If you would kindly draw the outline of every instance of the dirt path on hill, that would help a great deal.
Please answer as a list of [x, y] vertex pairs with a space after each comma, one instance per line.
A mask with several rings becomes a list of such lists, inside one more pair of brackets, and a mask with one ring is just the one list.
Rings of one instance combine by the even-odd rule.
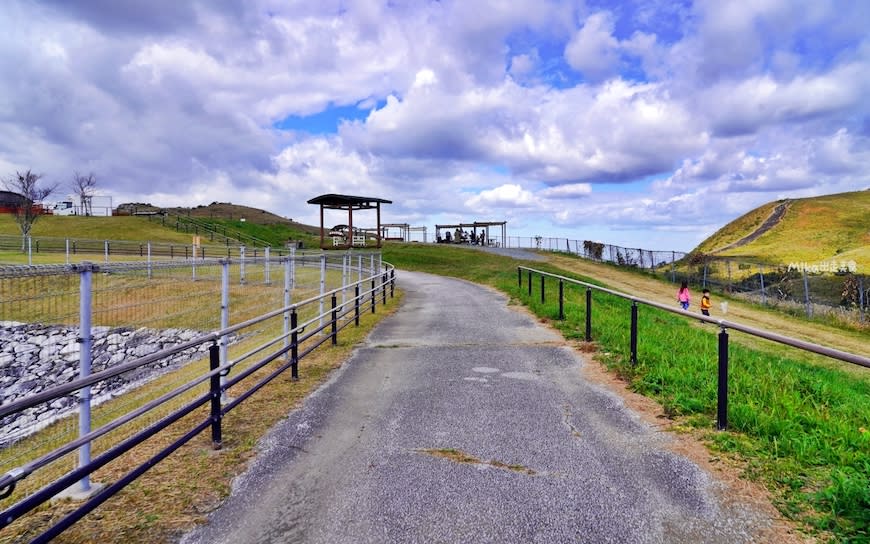
[[779, 223], [790, 205], [791, 201], [787, 200], [777, 206], [766, 220], [754, 231], [745, 237], [722, 248], [715, 250], [714, 253], [728, 250], [746, 245], [757, 239]]
[[[870, 357], [870, 339], [866, 332], [844, 330], [814, 322], [808, 322], [776, 311], [757, 308], [737, 300], [729, 300], [727, 316], [721, 316], [732, 321], [777, 332], [784, 335]], [[586, 260], [552, 255], [548, 258], [550, 263], [563, 269], [590, 277], [600, 281], [613, 289], [665, 304], [676, 304], [676, 285], [636, 273], [621, 270], [613, 266], [601, 264]], [[853, 365], [806, 353], [806, 357], [827, 365], [840, 367], [870, 379], [870, 370]], [[743, 344], [770, 350], [773, 343], [738, 333], [733, 335], [733, 339]], [[712, 315], [722, 314], [714, 293]], [[695, 300], [700, 298], [700, 286], [691, 286]], [[697, 310], [697, 303], [693, 300], [693, 309]], [[800, 352], [792, 350], [798, 357]]]

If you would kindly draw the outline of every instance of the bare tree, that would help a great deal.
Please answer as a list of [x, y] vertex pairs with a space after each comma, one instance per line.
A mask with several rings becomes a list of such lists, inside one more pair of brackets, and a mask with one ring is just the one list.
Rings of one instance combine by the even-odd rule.
[[97, 183], [96, 175], [92, 172], [87, 175], [82, 175], [75, 171], [73, 181], [73, 189], [80, 199], [82, 215], [88, 216], [92, 215], [92, 201]]
[[19, 195], [21, 199], [15, 199], [12, 204], [13, 214], [22, 234], [22, 251], [24, 251], [27, 238], [30, 234], [33, 225], [43, 212], [41, 202], [49, 196], [57, 188], [57, 184], [46, 186], [40, 186], [39, 182], [43, 175], [34, 173], [29, 169], [23, 173], [16, 171], [15, 175], [3, 182], [6, 189]]

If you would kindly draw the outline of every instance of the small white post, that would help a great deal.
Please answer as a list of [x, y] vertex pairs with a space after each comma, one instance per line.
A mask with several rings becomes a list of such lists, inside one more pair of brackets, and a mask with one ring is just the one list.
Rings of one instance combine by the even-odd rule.
[[108, 240], [104, 240], [105, 263], [109, 264], [109, 244]]
[[270, 270], [270, 248], [266, 246], [265, 251], [264, 271], [265, 285], [271, 285]]
[[147, 266], [148, 278], [150, 279], [152, 276], [152, 257], [151, 244], [150, 240], [147, 244]]
[[[229, 327], [229, 312], [230, 260], [221, 260], [222, 267], [221, 302], [221, 329], [223, 330]], [[220, 362], [222, 366], [228, 362], [228, 335], [223, 334], [220, 339]], [[220, 381], [222, 392], [222, 400], [226, 400], [226, 393], [224, 388], [226, 384], [226, 376], [221, 374]]]
[[65, 262], [68, 266], [70, 263], [70, 258], [69, 243], [69, 239], [65, 239]]
[[32, 261], [32, 239], [29, 235], [27, 238], [27, 247], [28, 261], [28, 265], [32, 266], [33, 262]]

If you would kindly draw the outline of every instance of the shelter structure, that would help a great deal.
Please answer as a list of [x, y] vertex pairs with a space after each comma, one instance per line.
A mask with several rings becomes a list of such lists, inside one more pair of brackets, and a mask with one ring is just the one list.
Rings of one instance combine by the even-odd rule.
[[[476, 221], [472, 223], [463, 223], [444, 225], [435, 225], [436, 237], [436, 242], [441, 243], [445, 242], [450, 243], [478, 243], [474, 240], [479, 240], [478, 229], [484, 234], [483, 245], [495, 246], [506, 243], [506, 221], [496, 222], [482, 222]], [[501, 239], [495, 239], [490, 236], [490, 227], [500, 227]], [[471, 229], [467, 241], [461, 237], [457, 240], [453, 232], [460, 233], [464, 233], [466, 228]], [[441, 234], [441, 229], [447, 229], [444, 238]]]
[[[397, 241], [410, 242], [412, 233], [422, 232], [423, 243], [427, 242], [427, 227], [423, 226], [412, 226], [407, 223], [393, 223], [389, 224], [382, 224], [381, 226], [383, 239]], [[398, 236], [395, 236], [391, 229], [398, 229]]]
[[[334, 194], [326, 194], [308, 200], [307, 204], [320, 205], [320, 248], [325, 249], [331, 248], [346, 249], [356, 246], [367, 247], [367, 237], [363, 234], [356, 234], [363, 229], [353, 229], [353, 212], [361, 210], [376, 210], [377, 228], [375, 232], [376, 242], [376, 247], [380, 248], [382, 245], [380, 215], [380, 204], [391, 204], [392, 201], [379, 198]], [[326, 237], [326, 229], [324, 223], [324, 213], [325, 209], [344, 210], [348, 211], [347, 235], [342, 239], [333, 236], [331, 243], [327, 244]]]

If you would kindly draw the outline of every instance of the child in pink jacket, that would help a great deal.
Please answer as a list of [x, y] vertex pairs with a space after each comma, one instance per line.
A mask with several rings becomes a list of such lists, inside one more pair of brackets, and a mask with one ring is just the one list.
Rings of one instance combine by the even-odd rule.
[[683, 281], [677, 295], [677, 299], [681, 306], [683, 310], [688, 310], [690, 302], [690, 293], [687, 282]]

